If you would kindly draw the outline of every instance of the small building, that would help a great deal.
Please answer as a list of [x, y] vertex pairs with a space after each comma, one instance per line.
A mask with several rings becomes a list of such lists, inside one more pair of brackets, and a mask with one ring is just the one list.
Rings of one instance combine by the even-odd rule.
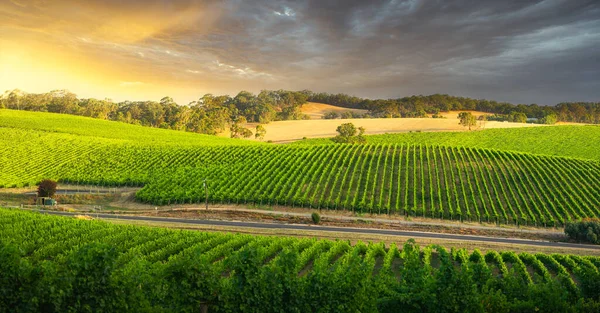
[[56, 206], [57, 204], [56, 200], [49, 197], [38, 197], [36, 200], [36, 205], [51, 206]]

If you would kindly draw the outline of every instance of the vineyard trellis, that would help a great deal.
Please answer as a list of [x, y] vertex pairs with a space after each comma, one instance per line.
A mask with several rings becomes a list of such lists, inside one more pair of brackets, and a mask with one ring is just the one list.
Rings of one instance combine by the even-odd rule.
[[[430, 292], [437, 301], [424, 301], [438, 306], [450, 286], [469, 286], [472, 296], [479, 295], [483, 297], [473, 303], [480, 303], [495, 290], [506, 295], [513, 305], [523, 301], [535, 301], [546, 288], [560, 288], [569, 295], [561, 300], [570, 306], [594, 303], [600, 295], [596, 286], [599, 275], [600, 257], [501, 251], [490, 250], [483, 255], [478, 249], [470, 253], [463, 249], [446, 249], [435, 244], [421, 248], [410, 240], [400, 249], [394, 244], [356, 242], [353, 246], [349, 241], [218, 233], [165, 229], [68, 218], [18, 210], [0, 208], [0, 257], [2, 270], [13, 265], [10, 275], [28, 275], [29, 267], [37, 269], [28, 284], [16, 289], [10, 289], [0, 301], [11, 301], [12, 309], [31, 304], [29, 296], [37, 296], [35, 304], [62, 307], [65, 297], [72, 293], [89, 292], [87, 285], [105, 291], [99, 296], [114, 299], [142, 290], [129, 305], [134, 307], [151, 302], [156, 310], [163, 306], [187, 308], [184, 298], [191, 297], [222, 309], [244, 295], [244, 290], [231, 289], [245, 277], [261, 283], [250, 289], [247, 296], [278, 291], [267, 279], [284, 271], [287, 276], [274, 276], [280, 285], [290, 279], [310, 293], [291, 292], [297, 299], [309, 307], [325, 305], [337, 299], [346, 305], [358, 297], [357, 305], [382, 303], [417, 282], [424, 283], [418, 292]], [[179, 300], [169, 298], [170, 293], [161, 292], [193, 281], [203, 283], [194, 288], [213, 288], [220, 296], [215, 298], [199, 289], [188, 289]], [[79, 278], [87, 280], [82, 290], [69, 288]], [[115, 294], [108, 289], [113, 279], [121, 283]], [[360, 311], [390, 311], [382, 307], [372, 306]], [[78, 259], [78, 255], [87, 255], [91, 252], [98, 253], [96, 258]], [[75, 272], [78, 262], [85, 262], [85, 272]], [[199, 269], [203, 278], [188, 278]], [[313, 295], [310, 286], [320, 286], [318, 292]], [[406, 297], [417, 299], [419, 294], [407, 293]], [[459, 291], [453, 299], [465, 300]], [[102, 263], [100, 275], [94, 262]], [[315, 304], [312, 296], [325, 298]], [[109, 280], [101, 280], [102, 275], [111, 275]], [[49, 288], [38, 288], [36, 282]], [[150, 302], [139, 302], [144, 297]], [[214, 279], [213, 284], [202, 285]], [[10, 283], [3, 279], [0, 284]]]

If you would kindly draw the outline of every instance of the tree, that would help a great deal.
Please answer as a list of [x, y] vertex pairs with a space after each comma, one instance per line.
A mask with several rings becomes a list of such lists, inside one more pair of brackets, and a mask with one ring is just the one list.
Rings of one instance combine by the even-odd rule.
[[336, 112], [334, 111], [330, 111], [326, 113], [325, 113], [322, 118], [325, 119], [337, 119], [339, 116], [340, 115]]
[[509, 121], [519, 123], [526, 123], [527, 121], [527, 115], [523, 113], [513, 112], [512, 112], [509, 117]]
[[555, 124], [557, 121], [557, 115], [552, 113], [553, 114], [549, 114], [540, 119], [540, 123], [543, 124]]
[[54, 90], [50, 92], [50, 101], [47, 106], [48, 112], [51, 112], [65, 114], [78, 114], [79, 108], [79, 101], [74, 93], [72, 93], [66, 90]]
[[263, 140], [266, 134], [266, 129], [260, 124], [256, 126], [255, 137], [255, 138], [259, 140]]
[[480, 125], [478, 126], [482, 129], [484, 129], [488, 118], [488, 115], [483, 115], [479, 116], [478, 120], [480, 121]]
[[231, 138], [248, 138], [252, 136], [252, 132], [248, 129], [242, 126], [242, 125], [247, 123], [247, 122], [244, 116], [239, 116], [236, 118], [232, 119], [230, 130], [231, 134], [230, 135]]
[[357, 128], [351, 123], [344, 123], [338, 126], [336, 130], [339, 134], [338, 136], [334, 137], [334, 141], [338, 143], [364, 143], [367, 141], [363, 135], [366, 130], [362, 127]]
[[471, 127], [476, 125], [477, 121], [475, 117], [473, 116], [471, 112], [460, 112], [458, 116], [459, 120], [460, 120], [459, 124], [463, 126], [468, 127], [470, 131], [471, 129]]
[[38, 197], [53, 197], [56, 192], [57, 186], [57, 182], [53, 180], [47, 179], [46, 180], [42, 180], [38, 186], [38, 190], [37, 193]]

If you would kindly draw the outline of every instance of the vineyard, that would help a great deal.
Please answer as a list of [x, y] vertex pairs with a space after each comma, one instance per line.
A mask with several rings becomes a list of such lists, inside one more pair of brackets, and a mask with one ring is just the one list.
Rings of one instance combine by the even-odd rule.
[[[498, 150], [520, 152], [585, 159], [600, 160], [600, 151], [598, 147], [600, 140], [600, 126], [561, 126], [526, 128], [489, 129], [481, 131], [465, 132], [420, 132], [374, 135], [365, 136], [369, 144], [423, 144], [493, 149]], [[332, 144], [331, 140], [326, 138], [311, 139], [295, 142], [294, 145], [305, 145]]]
[[190, 312], [199, 311], [201, 306], [208, 306], [209, 312], [316, 312], [388, 312], [401, 310], [408, 312], [443, 312], [447, 311], [498, 312], [537, 311], [546, 312], [597, 311], [600, 304], [599, 272], [600, 258], [569, 255], [553, 255], [489, 251], [450, 250], [434, 245], [422, 248], [409, 241], [400, 248], [393, 244], [387, 247], [382, 243], [351, 243], [342, 241], [272, 237], [162, 229], [52, 216], [0, 208], [0, 291], [0, 312], [59, 312], [67, 310], [83, 311], [92, 308], [102, 311], [131, 311]]
[[[325, 145], [304, 147], [286, 146], [248, 147], [237, 146], [193, 148], [166, 148], [108, 145], [81, 158], [78, 150], [73, 152], [74, 159], [61, 166], [33, 172], [36, 176], [28, 176], [19, 162], [15, 162], [13, 168], [0, 174], [3, 179], [29, 179], [30, 185], [42, 177], [51, 177], [70, 183], [112, 186], [145, 186], [135, 195], [139, 201], [160, 205], [204, 202], [205, 196], [202, 184], [205, 178], [209, 181], [209, 201], [216, 203], [277, 205], [318, 209], [405, 215], [436, 218], [545, 226], [563, 225], [565, 221], [599, 216], [600, 191], [600, 166], [597, 162], [490, 150], [436, 146], [375, 144], [371, 145]], [[39, 162], [50, 159], [47, 152]], [[7, 164], [15, 159], [8, 157]]]
[[[0, 128], [0, 143], [8, 149], [0, 156], [0, 187], [31, 186], [48, 177], [67, 183], [109, 186], [143, 186], [136, 196], [138, 201], [159, 205], [202, 203], [206, 200], [202, 181], [207, 178], [209, 189], [209, 201], [213, 203], [276, 205], [317, 209], [404, 215], [455, 220], [480, 221], [522, 225], [551, 226], [561, 225], [570, 220], [600, 216], [600, 163], [595, 160], [555, 157], [461, 146], [403, 143], [395, 144], [337, 145], [294, 145], [236, 144], [243, 141], [216, 137], [205, 142], [202, 135], [181, 145], [174, 145], [177, 139], [176, 131], [167, 131], [166, 137], [157, 136], [136, 141], [127, 138], [123, 129], [112, 129], [120, 135], [100, 137], [78, 135], [89, 126], [83, 121], [68, 129], [58, 132], [28, 129], [24, 126], [13, 128]], [[110, 134], [104, 127], [139, 127], [132, 125], [101, 121], [108, 124], [102, 127], [94, 126], [100, 134]], [[195, 134], [181, 133], [192, 138]], [[86, 119], [68, 116], [68, 119]]]

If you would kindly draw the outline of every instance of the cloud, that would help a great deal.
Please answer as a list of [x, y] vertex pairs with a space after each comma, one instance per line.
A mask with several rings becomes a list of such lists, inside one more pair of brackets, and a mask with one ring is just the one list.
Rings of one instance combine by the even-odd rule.
[[600, 2], [592, 0], [570, 1], [504, 1], [460, 0], [450, 2], [414, 0], [297, 0], [218, 1], [214, 0], [89, 1], [61, 0], [49, 2], [19, 0], [19, 4], [0, 8], [0, 30], [6, 39], [26, 45], [30, 42], [44, 42], [49, 49], [60, 49], [102, 65], [114, 67], [123, 74], [107, 77], [106, 81], [147, 82], [158, 88], [175, 86], [188, 95], [196, 92], [235, 93], [241, 90], [279, 89], [284, 88], [346, 93], [377, 98], [399, 97], [416, 94], [446, 93], [515, 102], [551, 104], [567, 100], [598, 100], [600, 96], [600, 64], [595, 52], [600, 50]]

